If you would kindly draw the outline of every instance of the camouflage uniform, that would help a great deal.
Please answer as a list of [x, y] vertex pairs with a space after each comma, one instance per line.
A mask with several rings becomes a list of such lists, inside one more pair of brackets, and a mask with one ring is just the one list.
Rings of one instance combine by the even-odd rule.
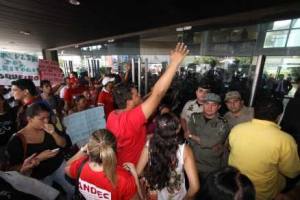
[[196, 98], [195, 100], [191, 100], [186, 103], [181, 113], [180, 117], [186, 120], [187, 124], [190, 119], [191, 115], [194, 113], [202, 113], [203, 111], [203, 106], [198, 103]]
[[254, 112], [253, 108], [244, 106], [243, 107], [240, 112], [241, 112], [239, 116], [238, 117], [234, 116], [229, 110], [224, 116], [224, 117], [227, 121], [230, 129], [232, 129], [235, 125], [249, 121], [253, 120]]
[[[204, 118], [204, 115], [200, 113], [193, 113], [190, 120], [188, 124], [189, 129], [192, 135], [200, 137], [200, 144], [196, 143], [195, 141], [190, 139], [190, 143], [194, 153], [196, 161], [197, 168], [200, 175], [206, 177], [208, 173], [217, 170], [223, 166], [227, 162], [227, 158], [224, 158], [224, 150], [223, 146], [226, 140], [228, 135], [229, 131], [228, 125], [225, 119], [221, 117], [217, 114], [214, 118], [209, 120]], [[217, 150], [212, 148], [219, 144], [223, 147]]]

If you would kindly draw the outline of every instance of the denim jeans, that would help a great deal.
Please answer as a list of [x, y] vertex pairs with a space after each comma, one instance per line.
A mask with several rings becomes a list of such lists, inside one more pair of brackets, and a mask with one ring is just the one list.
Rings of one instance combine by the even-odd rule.
[[67, 199], [67, 200], [71, 200], [75, 190], [75, 187], [66, 180], [65, 177], [64, 169], [66, 165], [66, 163], [67, 162], [63, 161], [60, 167], [50, 175], [44, 178], [43, 181], [45, 183], [49, 185], [52, 185], [54, 181], [60, 185], [66, 193]]

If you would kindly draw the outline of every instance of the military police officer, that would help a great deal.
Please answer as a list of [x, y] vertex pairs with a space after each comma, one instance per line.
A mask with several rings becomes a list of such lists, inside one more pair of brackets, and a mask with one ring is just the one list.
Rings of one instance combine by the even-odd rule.
[[218, 110], [220, 109], [221, 99], [219, 95], [212, 93], [208, 93], [205, 99], [203, 106], [203, 113], [193, 113], [188, 124], [189, 130], [188, 137], [194, 153], [196, 160], [197, 168], [201, 179], [205, 178], [210, 172], [220, 169], [224, 164], [227, 160], [224, 156], [224, 152], [225, 148], [224, 145], [228, 135], [229, 130], [228, 125], [225, 119], [219, 116]]
[[195, 113], [202, 113], [203, 111], [203, 105], [205, 98], [207, 94], [210, 90], [211, 86], [209, 84], [207, 80], [202, 79], [198, 84], [198, 87], [195, 93], [196, 93], [196, 99], [188, 101], [185, 105], [180, 116], [181, 122], [182, 127], [185, 133], [185, 137], [187, 137], [188, 129], [188, 123], [192, 114]]

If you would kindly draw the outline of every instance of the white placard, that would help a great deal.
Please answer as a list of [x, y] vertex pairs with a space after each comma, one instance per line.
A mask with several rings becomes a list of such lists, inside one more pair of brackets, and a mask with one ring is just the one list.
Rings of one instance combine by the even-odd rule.
[[11, 82], [18, 79], [32, 79], [36, 86], [40, 86], [40, 80], [38, 70], [38, 60], [37, 56], [35, 56], [27, 54], [8, 52], [4, 51], [0, 51], [0, 85], [11, 85]]
[[64, 118], [63, 122], [66, 129], [67, 134], [69, 135], [71, 139], [73, 144], [77, 144], [80, 146], [86, 143], [90, 135], [90, 134], [99, 129], [101, 129], [105, 128], [106, 124], [103, 107], [99, 107], [91, 108], [90, 109], [80, 112], [72, 114]]

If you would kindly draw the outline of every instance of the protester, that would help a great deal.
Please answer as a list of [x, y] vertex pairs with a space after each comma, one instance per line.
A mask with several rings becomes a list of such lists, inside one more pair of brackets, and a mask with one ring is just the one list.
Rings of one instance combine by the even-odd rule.
[[58, 96], [54, 95], [53, 93], [51, 84], [49, 80], [42, 80], [40, 85], [41, 91], [42, 89], [41, 97], [43, 100], [47, 102], [52, 110], [58, 111], [62, 109], [62, 105], [61, 101]]
[[73, 192], [73, 188], [65, 179], [63, 175], [64, 162], [63, 149], [66, 145], [66, 139], [56, 131], [53, 125], [49, 123], [49, 107], [43, 103], [34, 103], [27, 108], [26, 112], [28, 123], [26, 126], [11, 138], [7, 146], [7, 153], [9, 162], [13, 169], [19, 171], [22, 163], [25, 159], [33, 154], [36, 154], [35, 159], [39, 160], [39, 164], [31, 169], [31, 177], [39, 179], [51, 185], [54, 180], [59, 184], [60, 184], [67, 194], [67, 198], [70, 199]]
[[[88, 200], [101, 199], [110, 199], [114, 200], [123, 199], [137, 199], [138, 197], [136, 184], [138, 180], [136, 173], [134, 173], [135, 177], [119, 166], [117, 166], [116, 149], [117, 141], [113, 134], [104, 129], [96, 131], [90, 136], [88, 144], [84, 146], [81, 150], [68, 161], [65, 170], [67, 175], [74, 179], [78, 179], [78, 188], [83, 197]], [[128, 168], [129, 164], [125, 164], [127, 169], [131, 169], [132, 165]]]
[[102, 81], [102, 83], [103, 87], [101, 92], [99, 94], [97, 104], [98, 106], [102, 106], [104, 107], [105, 117], [107, 119], [110, 113], [115, 109], [114, 106], [114, 102], [112, 92], [114, 84], [115, 78], [108, 77], [104, 77]]
[[20, 172], [14, 171], [6, 171], [9, 165], [7, 159], [4, 154], [0, 154], [0, 199], [3, 200], [53, 200], [58, 198], [59, 192], [55, 189], [35, 179], [25, 176], [29, 170], [34, 166], [38, 165], [38, 162], [35, 158], [35, 154], [25, 159], [20, 169]]
[[171, 62], [166, 71], [156, 83], [150, 96], [143, 103], [139, 94], [136, 88], [120, 85], [114, 89], [114, 96], [119, 109], [111, 112], [108, 118], [106, 127], [116, 136], [117, 140], [118, 163], [122, 164], [126, 162], [131, 162], [136, 164], [139, 158], [146, 141], [146, 129], [145, 125], [147, 120], [156, 109], [168, 89], [177, 70], [179, 65], [187, 54], [189, 52], [183, 43], [179, 43], [173, 51], [172, 51], [170, 56]]
[[86, 90], [88, 89], [85, 86], [81, 85], [80, 85], [78, 81], [75, 81], [78, 79], [73, 79], [73, 81], [70, 80], [70, 86], [67, 90], [66, 88], [64, 95], [65, 111], [69, 111], [73, 106], [74, 104], [74, 100]]
[[[137, 172], [139, 176], [143, 173], [146, 181], [146, 185], [148, 185], [150, 190], [157, 192], [157, 200], [173, 199], [175, 200], [188, 199], [193, 199], [200, 187], [198, 175], [193, 153], [190, 147], [184, 143], [182, 144], [179, 143], [179, 136], [181, 128], [179, 120], [174, 114], [166, 113], [157, 117], [156, 123], [157, 127], [153, 136], [146, 144], [143, 150], [137, 166]], [[186, 191], [185, 184], [185, 180], [184, 171], [187, 175], [189, 188]]]
[[26, 110], [28, 106], [35, 102], [42, 101], [40, 97], [36, 96], [38, 95], [37, 90], [32, 80], [26, 79], [19, 79], [15, 81], [12, 81], [12, 86], [11, 91], [13, 96], [15, 100], [19, 101], [21, 105], [20, 106], [17, 112], [17, 120], [16, 118], [17, 126], [17, 130], [19, 130], [26, 126], [27, 122], [26, 115]]
[[64, 85], [60, 88], [59, 95], [62, 100], [64, 99], [65, 93], [66, 90], [71, 87], [70, 79], [67, 77], [68, 78], [64, 78]]
[[205, 200], [255, 200], [255, 191], [254, 187], [252, 183], [247, 176], [240, 173], [236, 168], [230, 167], [225, 167], [209, 175], [205, 184], [203, 194]]
[[70, 109], [68, 113], [69, 115], [74, 113], [83, 111], [87, 109], [88, 109], [88, 102], [86, 98], [84, 97], [86, 96], [80, 95], [76, 97], [74, 102], [75, 102], [74, 106], [71, 110]]
[[254, 114], [255, 118], [252, 121], [240, 124], [234, 127], [231, 131], [229, 137], [230, 152], [229, 159], [229, 164], [239, 169], [243, 174], [247, 175], [254, 185], [256, 190], [256, 200], [265, 200], [272, 199], [285, 188], [285, 177], [293, 178], [300, 174], [300, 162], [297, 150], [297, 146], [295, 140], [288, 134], [280, 130], [279, 126], [276, 124], [279, 117], [283, 110], [283, 106], [280, 101], [271, 99], [258, 100], [254, 108]]

